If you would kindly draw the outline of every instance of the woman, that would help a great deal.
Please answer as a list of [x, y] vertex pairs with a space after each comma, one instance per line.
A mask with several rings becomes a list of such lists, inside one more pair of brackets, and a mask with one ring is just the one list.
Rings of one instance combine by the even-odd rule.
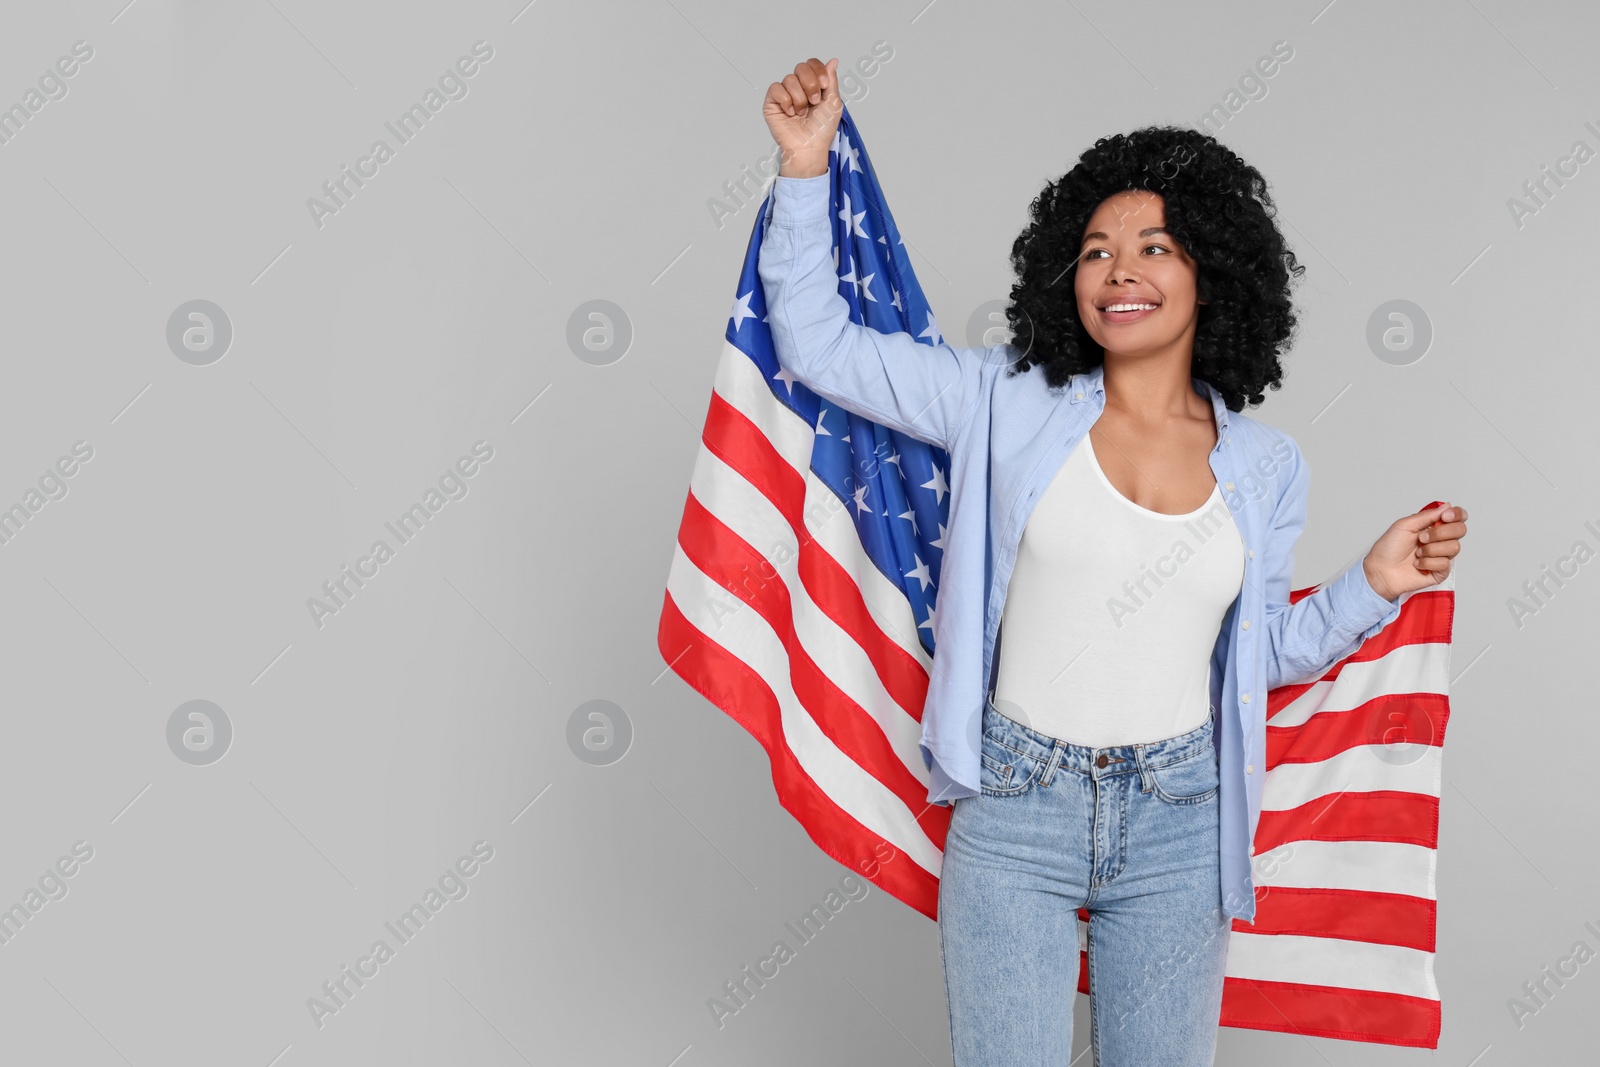
[[1034, 202], [1031, 222], [1013, 245], [1012, 342], [978, 350], [925, 344], [851, 323], [837, 284], [852, 265], [832, 263], [828, 159], [842, 111], [832, 61], [807, 60], [767, 91], [762, 111], [783, 155], [759, 263], [769, 323], [782, 369], [840, 407], [944, 448], [951, 458], [951, 522], [937, 603], [935, 663], [922, 723], [932, 802], [953, 801], [939, 888], [939, 924], [956, 1065], [1068, 1063], [1079, 955], [1076, 909], [1088, 909], [1093, 1047], [1100, 1067], [1212, 1063], [1232, 918], [1255, 917], [1249, 846], [1260, 812], [1267, 690], [1318, 674], [1396, 616], [1402, 594], [1442, 582], [1466, 532], [1464, 509], [1446, 505], [1398, 519], [1363, 558], [1316, 593], [1288, 605], [1293, 545], [1303, 524], [1308, 470], [1292, 437], [1240, 413], [1283, 379], [1279, 357], [1296, 325], [1287, 283], [1301, 268], [1277, 231], [1262, 175], [1206, 134], [1165, 126], [1101, 140]]

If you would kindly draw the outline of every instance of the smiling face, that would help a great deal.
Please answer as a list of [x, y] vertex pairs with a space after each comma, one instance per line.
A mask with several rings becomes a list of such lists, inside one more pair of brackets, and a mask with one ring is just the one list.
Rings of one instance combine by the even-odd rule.
[[1181, 353], [1185, 366], [1191, 361], [1198, 313], [1197, 293], [1198, 265], [1165, 229], [1164, 198], [1145, 189], [1118, 193], [1102, 202], [1088, 220], [1075, 278], [1075, 293], [1079, 316], [1088, 333], [1110, 355], [1143, 358]]

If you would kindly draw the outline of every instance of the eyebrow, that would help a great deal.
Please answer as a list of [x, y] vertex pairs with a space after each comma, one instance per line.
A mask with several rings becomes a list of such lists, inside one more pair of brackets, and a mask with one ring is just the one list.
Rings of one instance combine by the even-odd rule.
[[[1164, 226], [1153, 226], [1140, 231], [1138, 235], [1141, 238], [1146, 238], [1159, 233], [1170, 233]], [[1096, 231], [1085, 235], [1082, 243], [1087, 243], [1092, 240], [1098, 239], [1103, 240], [1109, 240], [1108, 234], [1100, 231]]]

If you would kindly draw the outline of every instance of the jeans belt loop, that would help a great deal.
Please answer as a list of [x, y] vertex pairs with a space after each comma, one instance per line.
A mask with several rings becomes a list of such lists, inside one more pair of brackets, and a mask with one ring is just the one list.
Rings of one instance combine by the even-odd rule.
[[1141, 792], [1147, 794], [1151, 792], [1153, 782], [1153, 778], [1146, 759], [1145, 749], [1143, 745], [1135, 745], [1136, 763], [1139, 770], [1141, 781]]

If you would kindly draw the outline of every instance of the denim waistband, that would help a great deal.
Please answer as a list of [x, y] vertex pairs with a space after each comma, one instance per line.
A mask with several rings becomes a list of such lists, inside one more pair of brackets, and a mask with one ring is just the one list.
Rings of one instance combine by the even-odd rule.
[[1074, 744], [1039, 732], [1005, 715], [994, 706], [992, 691], [988, 696], [982, 727], [985, 736], [1022, 756], [1034, 759], [1045, 766], [1048, 775], [1056, 769], [1071, 770], [1089, 777], [1102, 778], [1116, 774], [1137, 772], [1141, 766], [1153, 769], [1191, 757], [1213, 746], [1214, 710], [1209, 708], [1206, 722], [1192, 730], [1169, 738], [1143, 743], [1096, 748]]

